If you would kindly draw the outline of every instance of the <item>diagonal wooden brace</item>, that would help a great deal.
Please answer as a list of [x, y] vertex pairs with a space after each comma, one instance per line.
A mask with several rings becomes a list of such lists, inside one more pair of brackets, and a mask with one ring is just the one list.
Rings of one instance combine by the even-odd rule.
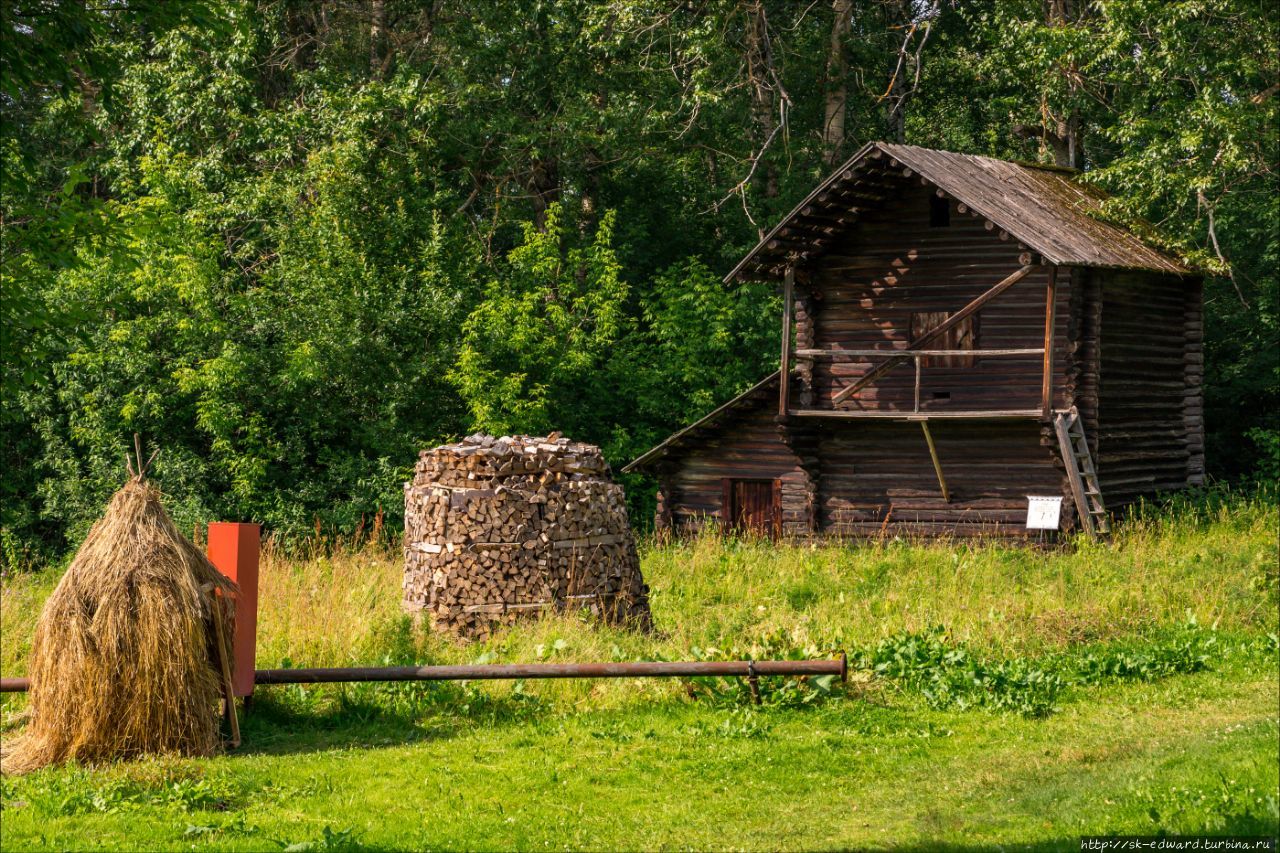
[[[1028, 263], [973, 300], [935, 327], [910, 344], [903, 352], [927, 348], [929, 344], [1026, 277], [1036, 268], [1033, 264]], [[832, 398], [832, 405], [838, 404], [881, 377], [898, 365], [911, 360], [911, 355], [896, 355], [882, 362], [856, 381], [843, 389]]]
[[920, 423], [922, 427], [932, 462], [940, 487], [944, 502], [950, 503], [950, 495], [948, 486], [944, 475], [936, 448], [927, 420], [921, 420]]

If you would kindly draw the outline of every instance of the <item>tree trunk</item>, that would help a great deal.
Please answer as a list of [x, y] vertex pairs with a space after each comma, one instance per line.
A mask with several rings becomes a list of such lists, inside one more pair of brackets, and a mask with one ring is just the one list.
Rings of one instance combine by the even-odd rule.
[[888, 117], [888, 135], [897, 143], [902, 144], [906, 143], [905, 130], [905, 114], [908, 95], [901, 70], [892, 80], [890, 96], [890, 109]]
[[[1077, 64], [1073, 61], [1062, 68], [1062, 72], [1066, 79], [1066, 87], [1070, 104], [1060, 115], [1052, 116], [1054, 125], [1052, 134], [1045, 133], [1045, 138], [1053, 152], [1056, 165], [1071, 168], [1081, 168], [1084, 160], [1081, 142], [1080, 115], [1075, 102], [1079, 89]], [[1050, 26], [1063, 27], [1073, 24], [1077, 21], [1077, 8], [1073, 0], [1045, 0], [1045, 20]]]
[[[602, 57], [592, 64], [597, 83], [592, 102], [597, 121], [583, 154], [583, 177], [580, 192], [581, 200], [580, 204], [579, 233], [584, 240], [598, 218], [598, 199], [600, 191], [600, 174], [605, 165], [599, 147], [605, 138], [609, 93], [606, 60]], [[612, 40], [618, 13], [612, 12], [606, 20], [600, 40], [601, 45], [606, 45]], [[585, 278], [585, 268], [581, 274]]]
[[776, 198], [779, 193], [778, 173], [775, 165], [762, 153], [778, 130], [777, 101], [775, 88], [770, 81], [772, 73], [772, 56], [765, 9], [762, 0], [748, 0], [745, 7], [746, 23], [746, 63], [752, 101], [752, 114], [756, 130], [757, 144], [756, 154], [763, 160], [756, 172], [766, 198]]
[[370, 15], [370, 71], [373, 78], [380, 79], [385, 68], [386, 28], [386, 5], [385, 0], [371, 0]]
[[[909, 67], [910, 41], [905, 39], [899, 41], [897, 53], [892, 57], [891, 80], [888, 95], [889, 111], [887, 117], [887, 134], [896, 143], [902, 144], [906, 142], [905, 127], [905, 117], [909, 99], [913, 93], [908, 86], [907, 77], [911, 72]], [[903, 32], [912, 25], [913, 5], [912, 0], [890, 0], [888, 4], [890, 32]]]
[[845, 128], [848, 90], [847, 85], [847, 66], [844, 43], [850, 29], [852, 10], [852, 0], [833, 0], [833, 15], [827, 63], [827, 89], [824, 106], [823, 141], [824, 162], [830, 167], [840, 162], [844, 152]]
[[559, 169], [557, 160], [552, 156], [538, 158], [532, 165], [530, 182], [534, 211], [533, 223], [539, 231], [546, 231], [547, 215], [550, 206], [558, 200], [560, 195]]

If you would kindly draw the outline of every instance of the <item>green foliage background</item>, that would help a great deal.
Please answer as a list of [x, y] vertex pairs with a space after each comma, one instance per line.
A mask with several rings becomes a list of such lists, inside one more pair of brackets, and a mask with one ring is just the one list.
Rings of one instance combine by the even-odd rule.
[[[900, 103], [906, 142], [1033, 161], [1051, 156], [1026, 128], [1078, 120], [1087, 176], [1113, 193], [1116, 217], [1154, 222], [1176, 250], [1219, 271], [1208, 283], [1207, 389], [1212, 471], [1230, 478], [1278, 470], [1280, 201], [1277, 184], [1278, 20], [1265, 3], [1242, 0], [1098, 0], [1054, 21], [1032, 0], [854, 3], [834, 61], [830, 53], [836, 2], [585, 0], [291, 2], [287, 0], [113, 3], [109, 9], [20, 0], [0, 10], [3, 47], [2, 366], [0, 525], [8, 564], [22, 551], [57, 553], [80, 537], [122, 475], [122, 453], [135, 430], [163, 449], [154, 472], [186, 526], [216, 517], [259, 519], [282, 534], [355, 529], [382, 511], [396, 525], [401, 484], [419, 449], [474, 430], [543, 432], [553, 428], [601, 445], [617, 464], [766, 375], [776, 364], [776, 296], [765, 286], [722, 287], [718, 277], [841, 156], [896, 131], [890, 109]], [[824, 107], [843, 87], [846, 123], [839, 140], [824, 139]], [[637, 520], [649, 517], [635, 481]]]

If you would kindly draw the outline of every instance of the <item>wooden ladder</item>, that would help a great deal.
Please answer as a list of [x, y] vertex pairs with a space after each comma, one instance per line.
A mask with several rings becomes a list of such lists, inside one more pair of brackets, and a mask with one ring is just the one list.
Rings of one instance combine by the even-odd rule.
[[1081, 419], [1073, 406], [1068, 412], [1055, 412], [1055, 429], [1077, 510], [1084, 530], [1092, 539], [1110, 532], [1109, 519], [1105, 508], [1098, 478]]

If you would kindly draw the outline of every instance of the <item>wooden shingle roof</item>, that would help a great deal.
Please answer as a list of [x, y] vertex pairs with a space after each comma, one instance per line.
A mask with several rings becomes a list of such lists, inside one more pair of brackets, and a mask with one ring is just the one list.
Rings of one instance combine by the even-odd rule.
[[718, 428], [742, 409], [754, 406], [776, 394], [780, 377], [780, 371], [775, 371], [762, 380], [690, 425], [680, 430], [623, 467], [620, 471], [627, 473], [641, 469], [654, 461]]
[[876, 141], [865, 146], [824, 181], [773, 228], [724, 280], [774, 280], [781, 277], [788, 259], [805, 262], [820, 256], [836, 235], [855, 221], [861, 212], [891, 204], [895, 184], [917, 177], [1017, 239], [1051, 264], [1141, 270], [1178, 275], [1195, 274], [1186, 265], [1151, 246], [1129, 230], [1098, 218], [1105, 195], [1075, 179], [1075, 171]]

